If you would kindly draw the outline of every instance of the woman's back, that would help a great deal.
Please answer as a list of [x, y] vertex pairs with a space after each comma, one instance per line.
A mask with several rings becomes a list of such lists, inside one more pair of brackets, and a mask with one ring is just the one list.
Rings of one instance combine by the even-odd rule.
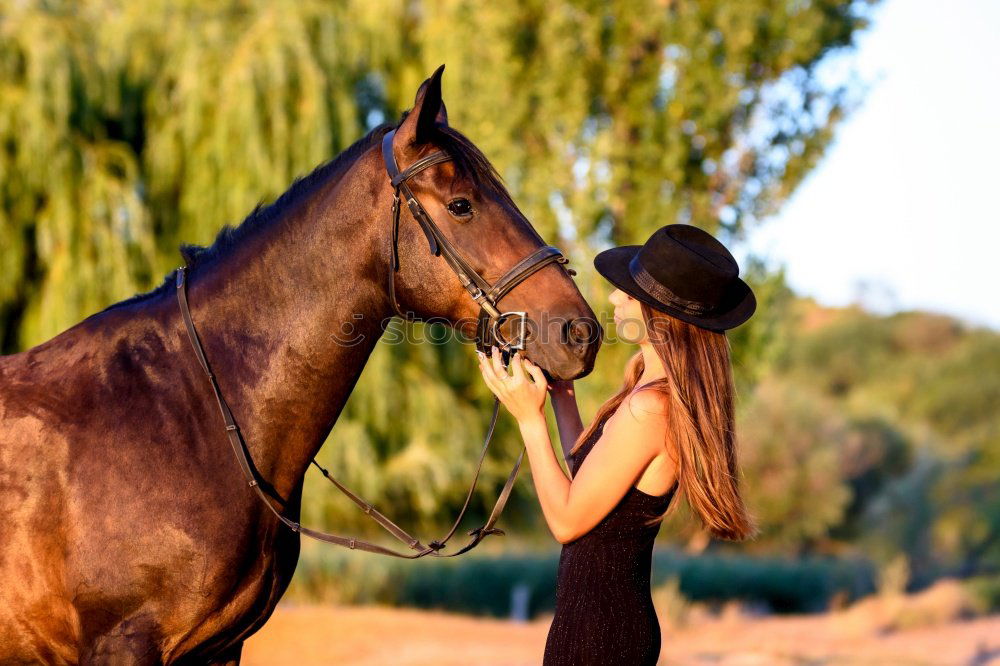
[[[655, 664], [660, 650], [660, 630], [650, 596], [650, 572], [653, 543], [660, 524], [646, 525], [649, 520], [662, 515], [669, 505], [676, 490], [676, 485], [663, 496], [653, 496], [631, 487], [616, 506], [590, 532], [564, 545], [559, 562], [556, 596], [556, 610], [545, 647], [544, 666], [595, 664]], [[598, 427], [567, 461], [574, 475], [600, 437], [610, 412]]]

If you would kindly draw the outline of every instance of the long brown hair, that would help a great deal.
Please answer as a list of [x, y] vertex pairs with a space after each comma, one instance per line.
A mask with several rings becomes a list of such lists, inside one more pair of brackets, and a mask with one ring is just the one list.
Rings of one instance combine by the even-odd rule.
[[[734, 426], [734, 386], [728, 339], [724, 332], [715, 332], [695, 326], [655, 310], [640, 301], [648, 339], [665, 367], [666, 375], [637, 389], [654, 391], [662, 396], [667, 407], [667, 427], [664, 441], [678, 467], [678, 486], [691, 508], [712, 535], [720, 539], [741, 540], [756, 536], [757, 528], [744, 503], [740, 492]], [[615, 410], [635, 388], [644, 370], [644, 359], [641, 350], [629, 360], [625, 370], [625, 380], [621, 390], [602, 405], [588, 427], [581, 434], [570, 452], [575, 452], [607, 415]], [[673, 511], [677, 502], [672, 502], [664, 516]]]

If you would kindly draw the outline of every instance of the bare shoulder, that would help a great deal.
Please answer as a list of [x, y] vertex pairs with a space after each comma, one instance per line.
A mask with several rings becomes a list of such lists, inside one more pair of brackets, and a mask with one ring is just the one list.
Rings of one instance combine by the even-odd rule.
[[656, 424], [665, 420], [667, 413], [667, 402], [665, 396], [655, 390], [640, 390], [629, 395], [623, 402], [616, 415], [627, 415], [632, 419], [640, 423]]
[[608, 422], [605, 431], [612, 439], [629, 442], [641, 449], [658, 452], [662, 449], [663, 435], [666, 428], [666, 403], [662, 396], [654, 391], [644, 390], [628, 396], [621, 404], [614, 415]]

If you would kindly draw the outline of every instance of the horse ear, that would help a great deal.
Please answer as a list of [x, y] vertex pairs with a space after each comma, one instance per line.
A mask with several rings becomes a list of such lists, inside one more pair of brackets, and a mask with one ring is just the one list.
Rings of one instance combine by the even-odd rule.
[[422, 83], [417, 92], [414, 105], [396, 133], [396, 137], [403, 145], [397, 144], [401, 148], [406, 144], [422, 144], [430, 141], [437, 126], [448, 126], [447, 112], [441, 95], [441, 79], [445, 65], [442, 64], [429, 78]]

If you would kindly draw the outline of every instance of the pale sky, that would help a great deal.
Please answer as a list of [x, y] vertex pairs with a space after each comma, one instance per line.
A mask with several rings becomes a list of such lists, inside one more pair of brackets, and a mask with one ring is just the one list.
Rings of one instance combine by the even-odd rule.
[[748, 247], [786, 268], [790, 285], [799, 293], [833, 306], [859, 301], [876, 310], [924, 309], [956, 315], [970, 322], [1000, 329], [1000, 36], [1000, 1], [996, 0], [888, 0], [875, 11], [873, 27], [859, 38], [855, 66], [870, 88], [860, 108], [838, 128], [834, 145], [781, 211], [750, 234]]

